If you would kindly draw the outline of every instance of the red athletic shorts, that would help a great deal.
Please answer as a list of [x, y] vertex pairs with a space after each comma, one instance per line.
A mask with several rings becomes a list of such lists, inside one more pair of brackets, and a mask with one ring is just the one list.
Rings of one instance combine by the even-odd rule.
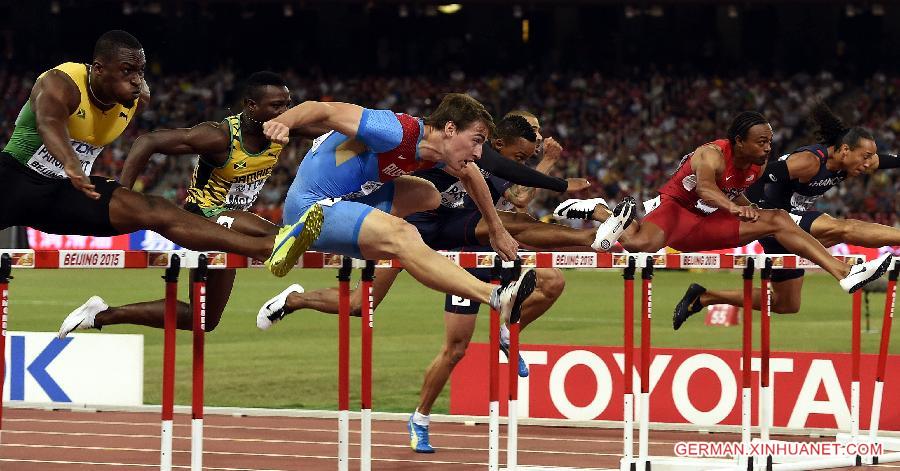
[[680, 251], [689, 252], [733, 248], [739, 246], [739, 219], [727, 211], [720, 209], [708, 215], [686, 207], [668, 195], [661, 195], [660, 205], [643, 218], [643, 222], [650, 222], [662, 229], [666, 236], [666, 246]]

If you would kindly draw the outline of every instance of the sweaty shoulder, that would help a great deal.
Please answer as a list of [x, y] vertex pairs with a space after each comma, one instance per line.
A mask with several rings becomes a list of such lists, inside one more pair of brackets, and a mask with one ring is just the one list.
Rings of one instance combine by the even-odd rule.
[[58, 69], [50, 69], [39, 76], [32, 90], [31, 98], [34, 99], [38, 94], [49, 93], [65, 103], [68, 115], [72, 114], [77, 110], [81, 100], [81, 93], [76, 83], [70, 75]]
[[364, 109], [356, 137], [366, 145], [372, 151], [378, 153], [386, 152], [394, 149], [413, 136], [418, 137], [419, 123], [417, 119], [408, 115], [385, 110]]
[[786, 158], [789, 174], [792, 179], [797, 179], [803, 181], [813, 177], [818, 173], [820, 166], [820, 159], [816, 154], [809, 150], [804, 150], [790, 155]]

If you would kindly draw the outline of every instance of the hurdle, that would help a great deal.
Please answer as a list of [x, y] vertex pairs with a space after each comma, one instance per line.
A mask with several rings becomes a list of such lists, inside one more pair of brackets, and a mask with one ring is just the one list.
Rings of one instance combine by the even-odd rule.
[[885, 452], [881, 455], [865, 456], [862, 463], [876, 465], [881, 463], [900, 462], [900, 438], [878, 437], [881, 412], [883, 401], [883, 392], [891, 330], [896, 300], [898, 275], [900, 275], [900, 258], [894, 257], [888, 275], [888, 283], [886, 291], [885, 305], [879, 347], [879, 351], [874, 382], [870, 420], [868, 433], [862, 437], [851, 434], [838, 434], [838, 440], [843, 442], [862, 441], [872, 444], [878, 443], [882, 445]]
[[[641, 348], [647, 348], [647, 354], [642, 349], [641, 358], [649, 358], [650, 338], [649, 323], [652, 312], [652, 278], [654, 268], [697, 268], [732, 269], [745, 268], [756, 261], [764, 260], [768, 263], [777, 259], [772, 268], [794, 268], [813, 267], [811, 263], [793, 255], [785, 256], [774, 255], [758, 256], [702, 254], [616, 254], [585, 252], [560, 253], [546, 252], [521, 253], [522, 265], [526, 267], [616, 269], [624, 269], [623, 277], [630, 265], [632, 271], [631, 298], [633, 304], [633, 279], [635, 268], [642, 268], [642, 328], [645, 321], [648, 325], [646, 329], [642, 329]], [[201, 255], [208, 259], [209, 269], [260, 267], [262, 265], [244, 257], [230, 254], [211, 252], [170, 251], [160, 252], [126, 251], [90, 251], [94, 253], [113, 254], [116, 256], [105, 260], [115, 260], [107, 265], [97, 266], [105, 262], [87, 261], [70, 255], [82, 253], [82, 251], [64, 251], [3, 250], [4, 259], [11, 257], [11, 266], [18, 269], [29, 268], [167, 268], [166, 284], [167, 292], [169, 291], [169, 283], [177, 283], [177, 269], [172, 270], [173, 266], [189, 268], [198, 268]], [[643, 461], [633, 456], [633, 431], [635, 412], [632, 386], [635, 379], [631, 374], [634, 358], [626, 349], [626, 361], [625, 376], [631, 376], [632, 381], [626, 383], [626, 393], [632, 393], [630, 401], [626, 399], [626, 409], [623, 422], [631, 422], [631, 427], [623, 426], [625, 437], [625, 449], [623, 455], [623, 469], [646, 469], [651, 461], [656, 469], [666, 469], [650, 458], [645, 451], [642, 456], [649, 459]], [[197, 457], [202, 461], [202, 423], [203, 415], [202, 396], [202, 375], [195, 378], [194, 396], [192, 400], [192, 467]], [[443, 254], [459, 265], [468, 268], [491, 266], [485, 262], [489, 259], [492, 263], [496, 263], [498, 257], [491, 253], [485, 254], [470, 252], [447, 252]], [[351, 261], [347, 262], [331, 254], [315, 252], [309, 252], [303, 255], [298, 265], [305, 268], [341, 268], [335, 263], [350, 263], [351, 269], [355, 262]], [[204, 296], [197, 296], [194, 308], [195, 324], [199, 315], [201, 328], [205, 322], [205, 305], [200, 301]], [[890, 322], [889, 318], [892, 313], [896, 287], [896, 277], [891, 287], [890, 302], [886, 304], [885, 322]], [[172, 301], [172, 309], [167, 309], [167, 313], [172, 319], [171, 325], [175, 326], [174, 289], [171, 298], [167, 296], [167, 307]], [[202, 351], [195, 355], [194, 372], [202, 372]], [[383, 260], [378, 262], [377, 266], [402, 267], [398, 260]], [[371, 410], [371, 389], [368, 397], [360, 403], [362, 408]], [[649, 425], [649, 420], [642, 420], [650, 411], [641, 409], [639, 416], [643, 427]], [[703, 464], [681, 469], [713, 469], [707, 460]], [[882, 332], [882, 349], [886, 352], [887, 346], [887, 329]], [[638, 378], [642, 395], [644, 387], [649, 386], [649, 379]], [[771, 412], [771, 408], [765, 407], [771, 400], [761, 398], [764, 402], [764, 417]], [[508, 464], [517, 465], [518, 457], [514, 454], [511, 459], [508, 453], [507, 458]], [[363, 325], [373, 326], [373, 315], [371, 311]], [[768, 296], [765, 305], [767, 315], [763, 316], [761, 326], [765, 325], [768, 315]], [[800, 468], [778, 467], [783, 463], [773, 463], [773, 469], [802, 469]], [[493, 396], [497, 403], [496, 408], [499, 414], [499, 388]], [[4, 308], [8, 308], [8, 282], [3, 291], [7, 298]], [[491, 331], [499, 333], [499, 315], [495, 326]], [[891, 458], [890, 453], [876, 458], [885, 461]], [[171, 437], [171, 411], [168, 416], [168, 429]], [[201, 433], [194, 434], [194, 420], [197, 420], [198, 429]], [[511, 391], [511, 399], [517, 400], [517, 391]], [[649, 401], [641, 401], [640, 407], [649, 407]], [[629, 295], [629, 284], [626, 276], [625, 291]], [[510, 361], [511, 377], [515, 370], [514, 363]], [[349, 431], [349, 412], [347, 412], [345, 422]], [[877, 434], [877, 422], [869, 434]], [[168, 457], [170, 464], [172, 448], [168, 445]], [[858, 381], [859, 375], [857, 363], [854, 376]], [[499, 460], [499, 439], [495, 448]], [[768, 357], [766, 347], [761, 347], [764, 356]], [[499, 358], [499, 351], [494, 351], [493, 359]], [[754, 468], [761, 468], [763, 463], [754, 463]], [[347, 280], [347, 294], [349, 295], [349, 270]], [[517, 341], [515, 347], [511, 344], [511, 349], [520, 350]], [[897, 270], [898, 263], [895, 258], [893, 270]], [[641, 376], [646, 376], [645, 368], [641, 368]], [[349, 314], [349, 297], [345, 310]], [[343, 446], [349, 447], [349, 440], [345, 440]], [[167, 401], [172, 401], [174, 394], [170, 394]], [[371, 288], [367, 287], [368, 293], [371, 301]], [[518, 447], [513, 444], [513, 451], [518, 452]], [[203, 336], [195, 334], [195, 341]], [[498, 345], [500, 341], [492, 341], [492, 345]], [[499, 418], [495, 427], [499, 432]], [[513, 417], [512, 422], [518, 422], [518, 417]], [[0, 261], [0, 275], [2, 274], [2, 261]], [[514, 329], [511, 327], [511, 337], [514, 337]], [[5, 341], [4, 335], [0, 335], [0, 341]], [[161, 458], [165, 447], [161, 445]], [[627, 300], [625, 310], [627, 316], [628, 306]], [[369, 303], [364, 302], [361, 311]], [[171, 356], [174, 359], [174, 343]], [[2, 408], [0, 408], [0, 419], [2, 419]], [[163, 411], [167, 408], [164, 400]], [[517, 407], [513, 406], [510, 410], [515, 411]], [[634, 325], [626, 323], [626, 328]], [[515, 362], [515, 352], [511, 356]], [[371, 427], [366, 434], [371, 435]], [[204, 294], [203, 290], [194, 292]], [[495, 374], [499, 377], [499, 368]], [[764, 391], [760, 396], [767, 396]], [[763, 374], [761, 381], [767, 376]], [[0, 276], [0, 282], [5, 279]], [[858, 405], [853, 408], [858, 411]], [[856, 426], [857, 430], [859, 426], [858, 420]], [[732, 460], [732, 470], [735, 465]], [[645, 335], [648, 340], [644, 343]], [[631, 406], [629, 415], [628, 405]], [[845, 257], [846, 260], [854, 257]], [[172, 337], [174, 341], [174, 328]], [[766, 288], [763, 293], [768, 293]], [[518, 437], [514, 432], [513, 437]], [[0, 283], [2, 289], [4, 283]], [[342, 409], [347, 411], [349, 407]], [[516, 444], [514, 439], [511, 443]]]
[[[623, 375], [625, 379], [623, 403], [623, 441], [625, 449], [620, 464], [620, 471], [683, 471], [729, 469], [736, 470], [753, 468], [741, 468], [736, 460], [670, 457], [655, 457], [649, 455], [650, 362], [652, 303], [652, 280], [659, 255], [642, 253], [626, 254], [623, 274], [624, 282], [624, 353]], [[636, 268], [641, 268], [641, 336], [640, 351], [641, 365], [638, 379], [640, 399], [637, 413], [639, 425], [638, 434], [638, 455], [634, 457], [633, 442], [633, 418], [635, 414], [633, 403], [633, 366], [634, 290], [633, 285]], [[669, 259], [665, 254], [660, 261], [659, 266], [667, 267]], [[752, 262], [748, 262], [750, 269], [752, 274]]]
[[206, 282], [207, 276], [208, 258], [206, 254], [193, 252], [182, 252], [168, 255], [168, 266], [163, 277], [165, 281], [165, 306], [161, 437], [160, 456], [160, 469], [166, 471], [172, 470], [175, 368], [177, 320], [177, 293], [178, 273], [182, 265], [182, 259], [186, 259], [185, 267], [196, 268], [192, 283], [192, 347], [193, 351], [192, 364], [192, 397], [191, 406], [192, 416], [191, 425], [190, 458], [192, 471], [201, 471], [203, 458], [204, 358]]
[[[761, 303], [761, 323], [763, 333], [760, 346], [762, 352], [760, 374], [759, 420], [760, 440], [769, 440], [769, 429], [772, 425], [771, 413], [774, 409], [774, 398], [770, 389], [769, 357], [770, 345], [769, 329], [770, 313], [770, 297], [769, 288], [772, 265], [771, 256], [760, 256], [764, 259], [765, 267], [762, 272], [761, 290], [764, 297]], [[850, 431], [846, 434], [838, 434], [838, 441], [851, 441], [856, 442], [860, 441], [859, 424], [860, 405], [861, 313], [862, 291], [860, 290], [851, 295], [851, 362]], [[849, 466], [861, 466], [863, 457], [857, 456], [817, 456], [803, 457], [767, 456], [764, 470], [769, 471], [795, 471], [825, 469]], [[860, 264], [863, 260], [856, 256], [855, 261]]]
[[338, 273], [339, 289], [338, 396], [339, 415], [338, 434], [338, 470], [343, 471], [349, 470], [349, 369], [350, 347], [350, 281], [352, 270], [355, 266], [362, 267], [361, 286], [362, 297], [360, 306], [361, 322], [361, 376], [360, 431], [360, 470], [365, 471], [371, 470], [372, 450], [372, 337], [374, 325], [374, 303], [372, 289], [375, 265], [372, 260], [360, 261], [347, 257], [342, 257]]

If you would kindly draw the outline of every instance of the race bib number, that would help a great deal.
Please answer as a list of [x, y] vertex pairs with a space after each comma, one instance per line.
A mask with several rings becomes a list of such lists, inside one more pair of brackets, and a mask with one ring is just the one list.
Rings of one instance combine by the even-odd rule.
[[[67, 178], [61, 162], [52, 156], [45, 146], [41, 145], [28, 161], [27, 166], [33, 170], [46, 177], [63, 179]], [[85, 175], [90, 175], [92, 165], [103, 149], [103, 146], [96, 146], [75, 140], [71, 140], [70, 145], [78, 157]]]
[[256, 181], [245, 183], [236, 183], [231, 186], [226, 197], [225, 206], [230, 209], [245, 211], [248, 210], [255, 200], [265, 183], [266, 179], [261, 179]]

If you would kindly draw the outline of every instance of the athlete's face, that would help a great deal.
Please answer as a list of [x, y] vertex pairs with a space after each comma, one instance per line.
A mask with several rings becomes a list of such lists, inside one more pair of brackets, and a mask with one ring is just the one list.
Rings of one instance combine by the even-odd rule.
[[270, 85], [266, 85], [259, 90], [257, 94], [257, 100], [249, 98], [244, 101], [245, 111], [255, 120], [261, 122], [265, 122], [275, 118], [286, 111], [292, 104], [290, 93], [287, 87], [281, 87]]
[[92, 86], [103, 90], [94, 89], [94, 93], [102, 95], [100, 99], [111, 99], [124, 106], [131, 107], [140, 96], [146, 62], [143, 49], [120, 48], [109, 58], [95, 58], [92, 67]]
[[873, 158], [877, 153], [877, 148], [876, 144], [873, 140], [860, 138], [856, 148], [851, 150], [847, 144], [842, 144], [838, 152], [845, 171], [852, 177], [858, 176], [867, 171], [870, 166], [873, 162]]
[[444, 146], [443, 159], [444, 163], [453, 170], [458, 171], [465, 167], [469, 162], [473, 162], [481, 157], [482, 150], [482, 146], [488, 136], [488, 128], [484, 122], [476, 121], [464, 129], [458, 128], [455, 123], [451, 122], [446, 123], [444, 129]]
[[770, 124], [757, 124], [749, 129], [745, 138], [737, 137], [735, 150], [741, 155], [756, 165], [762, 165], [766, 162], [771, 151], [771, 147], [773, 136], [773, 132]]
[[530, 142], [522, 137], [518, 137], [507, 142], [503, 139], [496, 139], [493, 143], [494, 146], [500, 154], [509, 159], [523, 162], [529, 158], [534, 154], [536, 147], [536, 142]]

